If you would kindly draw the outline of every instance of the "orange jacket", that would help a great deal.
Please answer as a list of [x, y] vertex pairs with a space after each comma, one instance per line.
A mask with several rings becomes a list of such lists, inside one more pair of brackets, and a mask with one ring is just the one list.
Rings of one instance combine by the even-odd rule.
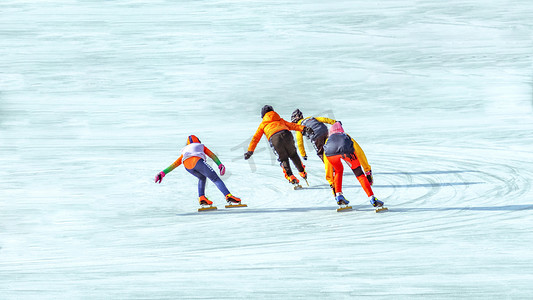
[[291, 130], [302, 131], [306, 126], [296, 124], [294, 123], [288, 122], [283, 119], [274, 111], [269, 111], [271, 112], [266, 113], [262, 121], [252, 139], [248, 147], [248, 151], [254, 151], [261, 138], [264, 133], [268, 140], [274, 134], [280, 131], [285, 130]]

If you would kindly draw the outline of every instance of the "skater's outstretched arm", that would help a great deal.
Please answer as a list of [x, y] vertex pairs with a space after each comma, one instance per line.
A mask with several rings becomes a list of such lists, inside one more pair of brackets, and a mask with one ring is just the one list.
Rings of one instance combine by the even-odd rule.
[[221, 162], [217, 156], [209, 149], [204, 145], [204, 153], [212, 159], [217, 165], [217, 166], [221, 164]]
[[329, 118], [323, 117], [316, 117], [314, 118], [320, 122], [325, 123], [332, 125], [336, 122], [338, 121]]
[[257, 145], [261, 139], [263, 134], [264, 134], [263, 123], [261, 123], [253, 137], [249, 145], [248, 150], [249, 151], [253, 152], [257, 146]]
[[157, 183], [161, 183], [162, 180], [165, 176], [167, 174], [177, 167], [182, 164], [183, 155], [181, 155], [177, 160], [164, 170], [158, 173], [155, 177], [155, 182]]
[[355, 153], [363, 169], [363, 170], [367, 172], [371, 170], [371, 166], [369, 164], [367, 160], [367, 158], [363, 150], [362, 149], [355, 140], [348, 135], [351, 139], [352, 140], [355, 151]]
[[306, 158], [307, 157], [306, 153], [303, 139], [303, 135], [302, 132], [298, 131], [296, 133], [296, 138], [298, 149], [302, 157]]
[[168, 167], [164, 170], [162, 171], [166, 174], [167, 174], [182, 164], [183, 155], [182, 154], [179, 158]]
[[298, 131], [300, 132], [304, 130], [305, 126], [290, 122], [288, 122], [283, 119], [281, 119], [284, 123], [289, 129], [289, 130]]
[[225, 173], [225, 167], [221, 162], [217, 156], [209, 149], [204, 145], [204, 153], [210, 157], [217, 165], [219, 169], [221, 175], [224, 175]]
[[334, 169], [332, 165], [327, 158], [325, 154], [323, 154], [323, 158], [325, 169], [325, 175], [327, 182], [331, 185], [329, 186], [334, 186]]

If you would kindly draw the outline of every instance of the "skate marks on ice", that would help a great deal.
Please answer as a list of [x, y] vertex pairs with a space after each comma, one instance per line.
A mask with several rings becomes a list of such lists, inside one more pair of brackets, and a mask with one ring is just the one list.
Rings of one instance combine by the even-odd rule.
[[[271, 214], [286, 213], [302, 213], [314, 211], [327, 211], [332, 210], [334, 211], [336, 206], [332, 205], [331, 206], [313, 207], [300, 207], [278, 208], [251, 208], [249, 207], [245, 209], [219, 209], [207, 211], [207, 213], [212, 214]], [[180, 216], [184, 216], [199, 215], [198, 211], [189, 211], [191, 212], [178, 213], [175, 215]]]
[[[432, 182], [434, 183], [404, 184], [376, 184], [372, 185], [372, 188], [413, 188], [428, 187], [432, 188], [442, 186], [442, 187], [447, 186], [466, 186], [479, 184], [483, 184], [486, 182]], [[320, 184], [322, 185], [317, 185], [310, 187], [305, 187], [305, 189], [320, 189], [329, 190], [330, 186], [326, 184]], [[353, 184], [343, 184], [343, 188], [357, 188], [361, 185]]]
[[[333, 204], [329, 206], [319, 206], [297, 207], [273, 208], [259, 208], [235, 209], [217, 209], [207, 210], [200, 213], [201, 214], [218, 214], [222, 215], [231, 214], [268, 214], [291, 213], [306, 213], [316, 211], [331, 211], [335, 212], [339, 207]], [[370, 205], [363, 204], [361, 205], [349, 205], [350, 209], [344, 210], [347, 212], [376, 212], [376, 208], [375, 208]], [[176, 216], [188, 216], [199, 215], [199, 212], [191, 210], [190, 212], [176, 213]], [[388, 208], [379, 213], [392, 211], [387, 207]], [[393, 209], [396, 211], [400, 211], [402, 210]], [[409, 211], [408, 209], [403, 211]]]
[[516, 205], [490, 206], [484, 206], [462, 207], [426, 207], [422, 208], [412, 207], [406, 207], [396, 208], [391, 212], [416, 212], [414, 213], [421, 212], [434, 212], [457, 211], [514, 211], [533, 210], [533, 203], [530, 204]]

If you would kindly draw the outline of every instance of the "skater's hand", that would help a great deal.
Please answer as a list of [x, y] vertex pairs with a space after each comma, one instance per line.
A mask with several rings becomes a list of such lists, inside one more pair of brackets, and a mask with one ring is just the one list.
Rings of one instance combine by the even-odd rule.
[[302, 157], [304, 160], [307, 160], [307, 155], [306, 155]]
[[156, 175], [155, 180], [156, 183], [161, 183], [161, 182], [163, 178], [163, 176], [164, 178], [166, 174], [162, 171]]
[[313, 132], [312, 128], [305, 126], [303, 130], [303, 133], [308, 136], [312, 135], [314, 134], [314, 130]]
[[222, 163], [218, 166], [220, 174], [222, 177], [225, 173], [225, 167]]
[[252, 156], [253, 152], [254, 151], [247, 151], [244, 155], [244, 159], [246, 160], [250, 158]]
[[370, 171], [365, 172], [365, 174], [371, 186], [373, 183], [373, 181], [372, 170], [368, 170]]

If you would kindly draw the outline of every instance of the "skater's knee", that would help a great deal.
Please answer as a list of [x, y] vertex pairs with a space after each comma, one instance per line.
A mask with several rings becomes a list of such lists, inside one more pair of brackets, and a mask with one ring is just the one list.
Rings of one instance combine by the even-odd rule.
[[362, 175], [364, 175], [364, 174], [361, 167], [360, 166], [353, 169], [352, 170], [354, 173], [356, 177], [358, 177]]

